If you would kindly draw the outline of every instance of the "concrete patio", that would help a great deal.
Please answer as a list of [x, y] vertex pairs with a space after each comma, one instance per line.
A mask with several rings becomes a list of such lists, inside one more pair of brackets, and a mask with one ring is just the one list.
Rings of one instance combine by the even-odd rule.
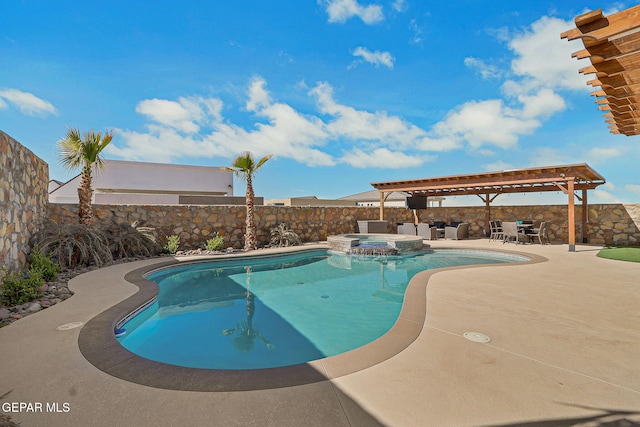
[[[128, 271], [158, 262], [151, 260], [113, 266], [74, 277], [69, 287], [76, 293], [71, 299], [0, 329], [0, 412], [25, 426], [148, 426], [185, 425], [236, 426], [387, 426], [640, 425], [640, 264], [596, 258], [599, 247], [578, 244], [575, 252], [568, 252], [567, 245], [514, 245], [480, 239], [459, 241], [428, 241], [432, 247], [458, 247], [517, 251], [544, 257], [548, 261], [522, 265], [465, 268], [438, 272], [430, 276], [426, 289], [426, 318], [417, 339], [399, 353], [366, 369], [320, 382], [283, 388], [236, 392], [204, 392], [169, 390], [141, 385], [116, 378], [96, 368], [83, 357], [77, 344], [81, 328], [57, 330], [58, 325], [87, 321], [136, 292], [138, 288], [123, 279]], [[7, 403], [42, 403], [42, 412], [12, 412]], [[492, 338], [490, 343], [477, 343], [463, 338], [464, 332], [479, 332]]]

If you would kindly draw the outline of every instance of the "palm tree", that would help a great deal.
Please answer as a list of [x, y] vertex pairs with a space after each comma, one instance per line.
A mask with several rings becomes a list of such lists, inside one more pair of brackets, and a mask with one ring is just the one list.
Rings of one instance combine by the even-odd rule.
[[111, 141], [114, 135], [114, 131], [106, 131], [103, 137], [100, 132], [96, 133], [92, 130], [81, 134], [79, 130], [75, 128], [70, 128], [67, 132], [64, 139], [58, 141], [58, 158], [64, 168], [71, 170], [81, 167], [81, 180], [78, 190], [79, 201], [78, 212], [80, 224], [91, 224], [92, 220], [92, 212], [91, 201], [93, 190], [91, 187], [92, 181], [92, 173], [94, 166], [99, 169], [103, 169], [103, 161], [100, 154]]
[[246, 190], [246, 219], [245, 250], [254, 250], [257, 246], [257, 242], [256, 229], [254, 215], [254, 192], [252, 182], [253, 175], [263, 166], [265, 162], [271, 158], [273, 153], [263, 157], [256, 163], [251, 153], [247, 151], [238, 156], [233, 162], [231, 168], [224, 169], [234, 172], [237, 177], [245, 179], [247, 183]]

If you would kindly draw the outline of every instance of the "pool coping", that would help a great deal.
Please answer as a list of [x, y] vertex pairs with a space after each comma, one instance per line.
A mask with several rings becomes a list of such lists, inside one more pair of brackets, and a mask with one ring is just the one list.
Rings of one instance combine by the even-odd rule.
[[[118, 378], [131, 382], [157, 388], [185, 391], [220, 392], [262, 390], [296, 386], [329, 380], [360, 371], [381, 363], [400, 353], [418, 338], [423, 328], [427, 312], [427, 302], [426, 291], [430, 277], [435, 274], [451, 270], [492, 267], [501, 268], [549, 261], [545, 257], [529, 253], [492, 249], [491, 252], [521, 255], [527, 257], [528, 261], [499, 264], [480, 264], [425, 270], [415, 275], [410, 281], [405, 292], [404, 301], [398, 319], [389, 331], [379, 338], [363, 346], [341, 354], [292, 366], [251, 370], [220, 370], [182, 367], [154, 361], [140, 357], [123, 347], [115, 337], [114, 330], [122, 319], [157, 296], [159, 286], [144, 278], [144, 274], [157, 269], [183, 264], [229, 259], [223, 256], [205, 256], [197, 258], [164, 260], [139, 268], [134, 269], [125, 274], [124, 279], [139, 288], [138, 292], [94, 317], [83, 326], [78, 337], [78, 346], [84, 358], [101, 371]], [[246, 253], [233, 258], [251, 258], [280, 255], [293, 252], [327, 249], [324, 244], [311, 247], [289, 248], [286, 252]], [[437, 249], [481, 251], [475, 248], [455, 247]]]

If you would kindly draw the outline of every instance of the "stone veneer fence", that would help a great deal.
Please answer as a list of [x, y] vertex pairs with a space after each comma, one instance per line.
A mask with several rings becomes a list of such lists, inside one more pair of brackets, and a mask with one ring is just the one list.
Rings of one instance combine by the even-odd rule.
[[[147, 206], [129, 205], [93, 205], [96, 221], [103, 224], [130, 224], [137, 220], [147, 226], [154, 227], [160, 240], [164, 242], [166, 236], [177, 234], [181, 239], [181, 249], [203, 248], [206, 241], [217, 232], [225, 238], [226, 247], [242, 248], [246, 210], [244, 206], [156, 205]], [[255, 206], [255, 213], [259, 246], [268, 244], [270, 229], [283, 222], [300, 236], [303, 242], [324, 241], [329, 235], [355, 233], [357, 220], [378, 219], [380, 208], [368, 207], [307, 207]], [[640, 244], [640, 204], [589, 204], [588, 242], [598, 244]], [[505, 221], [524, 219], [549, 222], [550, 240], [559, 243], [567, 243], [567, 205], [542, 205], [538, 206], [496, 206], [491, 209], [493, 219]], [[478, 207], [453, 207], [431, 208], [420, 212], [420, 220], [424, 222], [443, 221], [464, 221], [470, 223], [469, 232], [470, 237], [482, 237], [485, 231], [484, 216], [484, 206]], [[77, 223], [77, 205], [59, 204], [49, 204], [49, 218], [60, 223]], [[412, 211], [402, 208], [385, 208], [385, 218], [389, 223], [387, 232], [395, 233], [397, 222], [413, 222]], [[580, 243], [581, 212], [577, 213], [576, 241]]]
[[0, 188], [2, 192], [0, 196], [0, 267], [6, 267], [11, 271], [24, 269], [27, 264], [27, 256], [30, 251], [29, 244], [32, 236], [38, 229], [47, 214], [49, 173], [48, 164], [39, 158], [32, 152], [5, 133], [0, 130]]

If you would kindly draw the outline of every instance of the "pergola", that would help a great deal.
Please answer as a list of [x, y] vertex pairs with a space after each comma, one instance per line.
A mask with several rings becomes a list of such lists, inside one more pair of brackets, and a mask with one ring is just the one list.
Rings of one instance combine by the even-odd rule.
[[586, 83], [592, 86], [602, 88], [592, 93], [608, 124], [612, 134], [623, 134], [628, 136], [640, 134], [640, 5], [622, 11], [605, 17], [600, 9], [583, 14], [575, 18], [576, 28], [562, 33], [561, 37], [569, 40], [582, 39], [585, 49], [573, 53], [572, 57], [579, 59], [589, 58], [591, 65], [580, 69], [579, 72], [585, 74], [595, 74], [596, 78]]
[[[574, 164], [521, 169], [516, 169], [493, 172], [420, 179], [384, 182], [370, 183], [380, 192], [380, 220], [384, 220], [384, 202], [392, 192], [402, 192], [412, 195], [431, 197], [436, 196], [450, 196], [477, 195], [485, 202], [485, 224], [489, 224], [491, 216], [490, 204], [499, 194], [556, 191], [561, 191], [568, 195], [568, 229], [569, 251], [575, 251], [576, 238], [575, 233], [575, 199], [581, 200], [582, 210], [582, 237], [584, 241], [587, 226], [587, 190], [592, 190], [607, 181], [587, 164]], [[576, 191], [581, 191], [581, 196], [576, 195]]]

